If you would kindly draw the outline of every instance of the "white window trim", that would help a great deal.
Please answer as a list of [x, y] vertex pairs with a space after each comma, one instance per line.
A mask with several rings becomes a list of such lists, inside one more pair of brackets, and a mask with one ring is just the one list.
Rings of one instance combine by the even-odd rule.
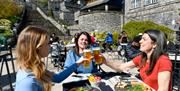
[[154, 4], [158, 2], [158, 0], [144, 0], [144, 4], [147, 5], [149, 5]]
[[131, 5], [132, 9], [139, 8], [141, 5], [141, 0], [131, 0]]

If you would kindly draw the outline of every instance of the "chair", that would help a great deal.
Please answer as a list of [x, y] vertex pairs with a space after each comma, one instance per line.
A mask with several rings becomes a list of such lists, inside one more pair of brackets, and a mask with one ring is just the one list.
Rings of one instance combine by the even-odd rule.
[[51, 60], [52, 58], [51, 62], [53, 63], [54, 67], [57, 67], [58, 69], [63, 68], [66, 56], [66, 52], [64, 51], [67, 51], [62, 49], [65, 48], [58, 44], [52, 44], [51, 47]]
[[122, 43], [117, 50], [118, 50], [118, 53], [120, 57], [120, 60], [124, 60], [122, 61], [127, 62], [127, 59], [125, 55], [126, 55], [126, 50], [127, 44], [126, 43]]
[[[172, 77], [173, 77], [172, 83], [173, 89], [175, 91], [180, 91], [180, 82], [179, 84], [180, 80], [180, 54], [177, 52], [175, 52], [173, 56], [174, 56], [174, 59], [172, 59], [173, 69]], [[172, 56], [172, 55], [171, 54], [171, 56]]]
[[[5, 46], [5, 50], [3, 51], [1, 51], [0, 56], [0, 60], [1, 64], [0, 65], [1, 65], [0, 72], [0, 78], [2, 75], [3, 70], [4, 62], [6, 67], [8, 78], [8, 83], [9, 81], [11, 91], [13, 91], [12, 80], [9, 68], [8, 61], [11, 61], [14, 75], [15, 73], [15, 70], [13, 58], [12, 51], [10, 46]], [[1, 86], [0, 89], [2, 89]], [[14, 76], [15, 79], [15, 74]]]

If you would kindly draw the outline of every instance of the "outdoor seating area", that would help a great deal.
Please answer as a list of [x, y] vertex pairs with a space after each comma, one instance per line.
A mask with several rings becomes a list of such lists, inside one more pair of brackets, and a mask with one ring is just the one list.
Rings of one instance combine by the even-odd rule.
[[180, 91], [180, 6], [180, 0], [0, 0], [0, 91]]
[[[5, 75], [7, 76], [6, 79], [6, 85], [8, 85], [9, 91], [13, 91], [15, 83], [14, 85], [15, 74], [16, 72], [14, 65], [15, 60], [15, 56], [13, 56], [11, 55], [15, 53], [12, 53], [10, 46], [9, 49], [4, 51], [1, 51], [0, 59], [1, 67], [1, 79], [3, 79]], [[176, 51], [175, 50], [173, 54], [172, 51], [169, 54], [169, 56], [173, 64], [173, 85], [173, 91], [178, 91], [180, 88], [179, 80], [180, 78], [180, 71], [179, 73], [180, 67], [180, 54]], [[52, 62], [51, 62], [53, 58], [52, 59], [51, 54], [49, 54], [49, 55], [46, 59], [45, 57], [45, 62], [47, 69], [49, 69], [56, 72], [62, 70], [63, 65], [59, 65], [62, 67], [60, 68], [54, 67]], [[108, 59], [117, 60], [121, 60], [123, 59], [122, 57], [124, 56], [120, 56], [117, 52], [118, 51], [107, 51], [103, 53], [110, 58]], [[66, 83], [71, 81], [67, 79], [71, 79], [72, 81], [71, 77], [72, 75], [60, 84], [58, 85], [54, 85], [54, 89], [59, 88], [61, 88], [62, 90], [63, 91], [67, 91], [69, 90], [63, 90], [63, 86], [67, 88], [67, 86], [63, 83]], [[112, 72], [116, 72], [111, 69], [110, 69], [106, 66], [102, 65], [100, 66], [99, 67], [99, 72], [101, 73]], [[2, 88], [0, 88], [2, 91], [4, 87], [3, 86], [1, 81], [0, 86]], [[89, 79], [86, 77], [81, 79], [85, 79], [81, 81], [87, 80]], [[113, 77], [112, 75], [112, 79], [117, 76], [118, 75], [114, 75]], [[86, 84], [82, 84], [82, 86], [86, 86]], [[79, 79], [79, 77], [73, 77], [77, 79], [77, 78]], [[2, 71], [6, 70], [6, 72], [2, 72]], [[4, 74], [2, 76], [2, 73], [6, 73]], [[107, 83], [105, 84], [109, 84], [111, 83]], [[104, 80], [105, 82], [107, 81], [105, 80]], [[66, 52], [68, 51], [67, 49]], [[101, 76], [103, 75], [102, 73]], [[90, 85], [89, 82], [88, 84]], [[126, 62], [125, 60], [124, 62]], [[71, 83], [67, 83], [69, 84]], [[70, 89], [69, 87], [68, 89]], [[109, 70], [111, 71], [108, 71]]]

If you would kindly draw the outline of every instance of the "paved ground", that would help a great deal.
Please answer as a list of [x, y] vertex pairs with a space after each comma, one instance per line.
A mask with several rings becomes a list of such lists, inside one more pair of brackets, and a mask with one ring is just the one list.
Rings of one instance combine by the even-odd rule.
[[[0, 91], [2, 90], [3, 91], [10, 91], [9, 86], [7, 74], [7, 72], [4, 64], [3, 68], [2, 77], [0, 77], [0, 87], [2, 87], [2, 89], [0, 89]], [[51, 62], [51, 60], [52, 59], [48, 58], [48, 61], [46, 57], [45, 62], [47, 65], [46, 65], [49, 71], [50, 70], [56, 72], [58, 72], [62, 70], [54, 67], [53, 66]], [[113, 53], [109, 52], [104, 54], [106, 55], [105, 56], [112, 60], [117, 60], [121, 59], [120, 56], [119, 58], [117, 53]], [[60, 89], [62, 89], [61, 83], [57, 83], [59, 84], [54, 84], [52, 87], [52, 91], [60, 91]], [[13, 79], [12, 78], [13, 85], [14, 87], [15, 78], [15, 74], [13, 74], [12, 67], [11, 63], [9, 62], [8, 62], [11, 75], [11, 76]], [[112, 69], [104, 65], [100, 66], [104, 69], [102, 70], [109, 71], [113, 71]], [[16, 56], [14, 51], [13, 50], [13, 54], [14, 60]], [[17, 70], [16, 66], [15, 64], [16, 72]], [[131, 71], [133, 72], [137, 69], [133, 70]], [[16, 62], [15, 59], [14, 62]]]

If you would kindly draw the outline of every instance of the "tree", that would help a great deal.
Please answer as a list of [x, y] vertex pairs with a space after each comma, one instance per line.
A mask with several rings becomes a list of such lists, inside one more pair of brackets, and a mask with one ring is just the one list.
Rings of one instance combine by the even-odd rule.
[[22, 10], [22, 7], [16, 4], [14, 1], [10, 0], [0, 0], [0, 19], [5, 18], [6, 19], [13, 16], [17, 16], [21, 14]]

